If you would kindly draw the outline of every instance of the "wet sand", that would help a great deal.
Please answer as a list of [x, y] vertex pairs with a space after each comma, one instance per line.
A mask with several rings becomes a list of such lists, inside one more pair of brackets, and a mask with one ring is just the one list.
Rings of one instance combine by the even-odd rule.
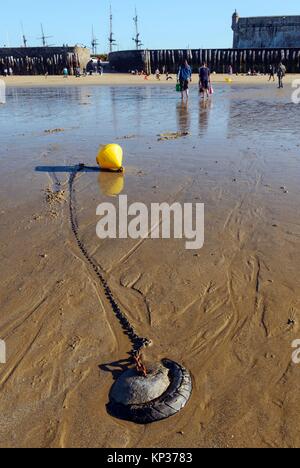
[[[150, 76], [147, 81], [143, 76], [133, 76], [129, 74], [113, 74], [109, 73], [102, 76], [96, 75], [78, 78], [72, 77], [70, 76], [67, 80], [62, 76], [49, 76], [46, 78], [43, 76], [16, 76], [4, 78], [5, 83], [9, 86], [18, 87], [28, 87], [39, 86], [37, 87], [67, 86], [118, 85], [138, 85], [147, 86], [155, 84], [172, 86], [176, 80], [176, 75], [171, 75], [173, 80], [166, 81], [165, 75], [161, 75], [161, 81], [157, 80], [155, 76]], [[212, 76], [212, 81], [215, 83], [224, 83], [227, 78], [231, 79], [234, 84], [254, 84], [256, 85], [268, 82], [268, 76], [234, 76], [218, 74]], [[286, 84], [290, 84], [294, 80], [300, 78], [300, 75], [291, 74], [293, 75], [287, 75], [285, 79]], [[194, 84], [197, 84], [198, 80], [198, 76], [194, 74], [193, 79]]]
[[[173, 89], [164, 86], [130, 87], [17, 87], [9, 88], [6, 106], [0, 106], [0, 162], [0, 233], [1, 285], [0, 338], [7, 341], [8, 363], [0, 366], [0, 447], [299, 447], [299, 367], [291, 363], [292, 341], [300, 338], [299, 255], [300, 222], [299, 154], [300, 148], [298, 127], [300, 107], [291, 103], [289, 86], [283, 92], [263, 84], [231, 86], [219, 83], [211, 104], [200, 104], [196, 89], [192, 89], [189, 107], [182, 105]], [[72, 167], [82, 161], [93, 167], [98, 146], [114, 140], [124, 147], [126, 172], [124, 177], [85, 171], [76, 180], [76, 204], [81, 238], [88, 251], [103, 269], [116, 298], [140, 334], [153, 339], [153, 346], [144, 354], [147, 362], [167, 357], [183, 364], [191, 371], [194, 385], [193, 396], [187, 407], [177, 417], [145, 427], [114, 419], [107, 414], [105, 407], [114, 377], [130, 349], [128, 339], [123, 335], [94, 274], [79, 251], [70, 227], [68, 183]], [[205, 246], [201, 251], [187, 251], [182, 240], [99, 240], [95, 235], [97, 205], [104, 201], [118, 202], [108, 195], [117, 188], [129, 196], [129, 202], [204, 202], [206, 211]], [[184, 138], [159, 142], [159, 134], [190, 132]]]

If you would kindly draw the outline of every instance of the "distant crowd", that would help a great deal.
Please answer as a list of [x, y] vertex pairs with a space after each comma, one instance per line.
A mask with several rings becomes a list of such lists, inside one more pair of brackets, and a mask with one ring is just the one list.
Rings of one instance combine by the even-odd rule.
[[[84, 76], [84, 77], [89, 75], [92, 76], [93, 74], [97, 74], [101, 76], [102, 76], [104, 72], [104, 68], [102, 63], [100, 59], [96, 60], [95, 59], [91, 59], [87, 64], [87, 66], [83, 68], [83, 70], [82, 71], [80, 66], [76, 67], [75, 66], [74, 73], [75, 77], [80, 78], [78, 77]], [[65, 78], [69, 78], [68, 77], [70, 73], [69, 70], [66, 66], [63, 70], [63, 74]]]
[[[189, 97], [189, 85], [192, 81], [193, 74], [192, 68], [186, 59], [179, 68], [177, 76], [178, 89], [181, 93], [183, 99]], [[211, 71], [208, 67], [206, 62], [204, 62], [199, 69], [199, 92], [202, 97], [207, 98], [214, 93], [211, 81], [211, 74], [215, 74], [215, 72], [211, 73]], [[268, 74], [269, 81], [273, 80], [275, 83], [275, 75], [278, 79], [278, 88], [283, 88], [283, 80], [286, 74], [287, 70], [284, 64], [281, 62], [278, 66], [274, 65], [270, 65]], [[166, 81], [173, 80], [173, 76], [168, 72], [165, 66], [161, 70], [157, 67], [155, 74], [156, 79], [160, 81], [162, 76], [165, 76]], [[148, 80], [150, 75], [143, 70], [141, 71], [136, 69], [128, 71], [131, 75], [144, 76], [144, 80]], [[254, 69], [249, 69], [247, 76], [262, 76], [266, 74]], [[230, 75], [234, 75], [233, 67], [229, 65], [227, 72]], [[235, 76], [240, 76], [237, 72]]]
[[9, 76], [13, 76], [13, 68], [11, 67], [3, 67], [1, 71], [1, 75], [5, 77]]

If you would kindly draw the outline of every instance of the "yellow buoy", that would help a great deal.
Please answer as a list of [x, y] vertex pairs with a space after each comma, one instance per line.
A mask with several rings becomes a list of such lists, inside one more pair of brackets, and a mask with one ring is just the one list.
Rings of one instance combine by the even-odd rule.
[[120, 170], [122, 168], [123, 158], [123, 151], [120, 145], [114, 144], [108, 144], [108, 145], [100, 147], [96, 160], [101, 169], [109, 170], [114, 171]]

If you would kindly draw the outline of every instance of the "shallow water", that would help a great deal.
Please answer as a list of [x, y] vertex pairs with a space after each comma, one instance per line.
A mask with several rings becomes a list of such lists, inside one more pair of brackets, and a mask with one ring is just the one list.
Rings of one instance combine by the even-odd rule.
[[230, 137], [250, 136], [268, 141], [275, 135], [293, 138], [297, 133], [300, 114], [300, 107], [291, 103], [291, 89], [287, 88], [281, 93], [273, 85], [254, 88], [245, 86], [228, 86], [216, 85], [214, 98], [206, 105], [200, 102], [196, 87], [192, 87], [189, 105], [182, 105], [178, 94], [171, 88], [154, 86], [150, 87], [92, 87], [8, 89], [7, 104], [0, 107], [1, 147], [17, 142], [16, 139], [22, 137], [22, 141], [41, 135], [46, 129], [63, 128], [66, 132], [60, 139], [68, 138], [69, 144], [87, 148], [112, 139], [133, 134], [139, 137], [150, 138], [167, 131], [190, 131], [194, 141], [199, 137], [204, 140], [216, 141]]
[[[258, 86], [216, 84], [214, 97], [205, 103], [199, 97], [196, 84], [191, 87], [189, 104], [183, 103], [173, 87], [157, 86], [142, 87], [126, 86], [39, 88], [8, 88], [7, 104], [0, 107], [0, 158], [2, 165], [0, 190], [3, 202], [31, 196], [33, 187], [39, 188], [42, 179], [35, 172], [35, 167], [73, 166], [81, 162], [94, 167], [99, 146], [114, 141], [122, 145], [125, 153], [124, 164], [139, 170], [145, 170], [153, 176], [164, 176], [167, 191], [167, 179], [174, 177], [177, 181], [191, 175], [195, 169], [203, 168], [209, 161], [226, 160], [232, 155], [240, 156], [249, 152], [256, 155], [270, 174], [278, 172], [278, 168], [262, 160], [267, 153], [274, 160], [286, 159], [289, 151], [295, 152], [298, 148], [298, 129], [300, 118], [300, 107], [291, 102], [292, 89], [288, 86], [281, 92], [273, 84]], [[159, 135], [169, 132], [189, 132], [188, 136], [171, 141], [158, 141]], [[134, 192], [135, 183], [129, 183], [126, 190]], [[56, 175], [49, 175], [55, 186]], [[56, 133], [45, 132], [54, 129], [62, 130]], [[288, 176], [293, 178], [295, 173], [291, 170]], [[14, 183], [18, 186], [17, 192]]]

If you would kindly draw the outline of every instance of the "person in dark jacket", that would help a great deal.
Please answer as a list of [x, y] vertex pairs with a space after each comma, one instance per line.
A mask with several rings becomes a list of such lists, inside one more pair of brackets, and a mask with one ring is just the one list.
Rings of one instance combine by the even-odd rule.
[[203, 63], [199, 70], [199, 89], [200, 95], [202, 92], [204, 97], [206, 93], [207, 98], [209, 98], [210, 80], [210, 69], [208, 68], [206, 63]]
[[178, 73], [178, 81], [180, 84], [180, 88], [181, 92], [182, 100], [184, 100], [184, 96], [185, 94], [188, 101], [189, 96], [189, 83], [192, 82], [192, 70], [190, 66], [189, 65], [187, 60], [185, 60], [183, 64], [180, 67]]
[[270, 65], [269, 72], [269, 80], [270, 82], [273, 78], [273, 82], [275, 82], [275, 67], [274, 65]]

